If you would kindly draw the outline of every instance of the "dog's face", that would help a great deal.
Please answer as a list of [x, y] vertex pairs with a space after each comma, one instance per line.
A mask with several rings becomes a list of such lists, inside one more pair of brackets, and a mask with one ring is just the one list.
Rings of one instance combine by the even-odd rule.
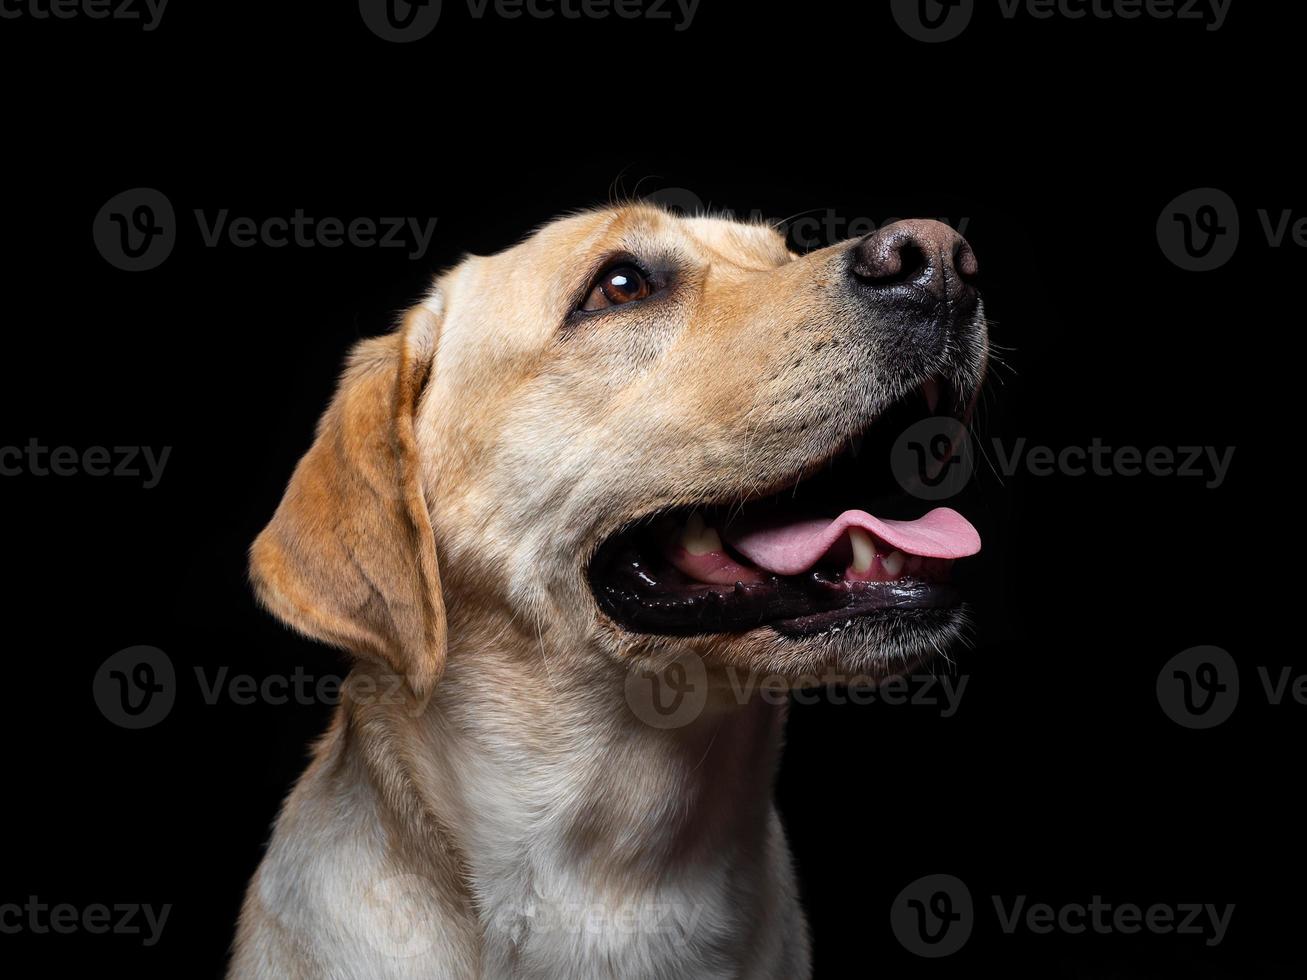
[[[560, 219], [500, 255], [469, 258], [442, 278], [396, 339], [359, 355], [318, 438], [333, 442], [332, 462], [313, 468], [307, 456], [276, 519], [255, 548], [255, 573], [265, 600], [286, 619], [317, 636], [384, 655], [390, 629], [411, 645], [442, 629], [440, 597], [451, 610], [451, 631], [470, 618], [501, 617], [530, 624], [530, 631], [631, 663], [689, 645], [711, 662], [795, 674], [829, 669], [880, 674], [952, 638], [962, 616], [947, 565], [980, 547], [974, 531], [956, 514], [904, 498], [889, 474], [887, 452], [907, 421], [933, 414], [966, 414], [986, 368], [987, 340], [969, 246], [954, 232], [933, 222], [903, 222], [863, 239], [796, 257], [771, 228], [712, 218], [681, 218], [648, 206], [627, 206]], [[296, 561], [323, 562], [320, 544], [307, 554], [304, 514], [284, 513], [293, 495], [302, 504], [330, 466], [368, 471], [356, 484], [317, 495], [316, 508], [332, 495], [363, 493], [386, 513], [336, 536], [331, 552], [362, 571], [355, 603], [331, 606], [334, 633], [309, 621], [325, 572], [307, 589]], [[369, 534], [396, 534], [415, 558], [377, 573], [367, 567]], [[364, 606], [368, 621], [363, 644], [339, 625]], [[400, 596], [416, 577], [441, 596]], [[339, 459], [340, 445], [381, 462]], [[320, 529], [334, 519], [319, 513], [308, 520]]]

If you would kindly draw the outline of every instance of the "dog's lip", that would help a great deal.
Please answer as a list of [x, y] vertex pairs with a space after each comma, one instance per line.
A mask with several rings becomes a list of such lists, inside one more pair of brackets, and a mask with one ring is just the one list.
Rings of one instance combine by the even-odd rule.
[[786, 637], [799, 638], [821, 634], [836, 633], [852, 627], [857, 620], [867, 616], [958, 609], [963, 605], [960, 590], [948, 583], [930, 583], [915, 579], [907, 579], [888, 583], [871, 583], [858, 597], [852, 598], [847, 606], [771, 622], [768, 627]]
[[768, 630], [794, 636], [822, 632], [870, 616], [901, 612], [955, 609], [961, 605], [961, 594], [951, 583], [914, 577], [885, 581], [851, 582], [814, 573], [798, 576], [770, 576], [761, 581], [726, 586], [691, 583], [680, 588], [667, 588], [663, 573], [637, 559], [618, 563], [619, 574], [596, 583], [595, 590], [602, 611], [620, 627], [638, 633], [668, 636], [739, 634]]

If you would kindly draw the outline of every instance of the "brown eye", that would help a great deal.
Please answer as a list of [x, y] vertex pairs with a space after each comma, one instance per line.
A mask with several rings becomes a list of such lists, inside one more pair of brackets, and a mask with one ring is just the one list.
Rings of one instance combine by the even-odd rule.
[[600, 275], [581, 307], [584, 311], [593, 311], [643, 300], [653, 293], [654, 289], [649, 277], [639, 268], [630, 264], [623, 264], [609, 269]]

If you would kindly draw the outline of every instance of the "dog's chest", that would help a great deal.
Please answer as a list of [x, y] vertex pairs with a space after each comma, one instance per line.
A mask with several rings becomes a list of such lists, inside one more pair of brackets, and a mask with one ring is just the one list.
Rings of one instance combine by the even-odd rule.
[[[742, 773], [765, 787], [765, 759], [727, 732], [717, 736], [713, 754], [698, 746], [685, 757], [705, 762], [698, 768], [653, 764], [658, 756], [646, 752], [641, 766], [632, 766], [629, 759], [603, 756], [590, 764], [524, 772], [508, 794], [502, 781], [469, 784], [479, 815], [468, 841], [474, 892], [482, 930], [488, 977], [521, 978], [637, 977], [744, 978], [800, 975], [756, 971], [762, 937], [793, 935], [799, 911], [791, 885], [788, 850], [770, 800], [735, 783]], [[775, 965], [782, 957], [774, 950], [762, 960]], [[714, 772], [718, 756], [728, 761], [725, 772]]]
[[496, 978], [661, 977], [721, 978], [751, 976], [742, 969], [751, 957], [748, 940], [775, 912], [765, 904], [746, 899], [770, 893], [756, 870], [708, 864], [642, 888], [606, 888], [598, 881], [581, 879], [555, 855], [541, 853], [516, 875], [509, 875], [483, 891], [483, 923], [487, 976]]

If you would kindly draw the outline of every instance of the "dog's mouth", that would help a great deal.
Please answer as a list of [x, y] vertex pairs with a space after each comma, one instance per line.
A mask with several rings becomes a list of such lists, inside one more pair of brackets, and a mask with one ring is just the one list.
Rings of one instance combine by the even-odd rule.
[[767, 626], [783, 636], [802, 637], [842, 629], [858, 619], [958, 607], [962, 598], [951, 582], [952, 563], [980, 551], [980, 534], [953, 508], [934, 507], [902, 490], [892, 460], [898, 439], [910, 425], [943, 412], [963, 421], [966, 410], [952, 386], [935, 379], [883, 412], [870, 427], [851, 436], [838, 453], [795, 476], [773, 495], [658, 512], [613, 535], [600, 547], [589, 569], [591, 587], [603, 611], [622, 627], [637, 633], [680, 636], [745, 632]]

